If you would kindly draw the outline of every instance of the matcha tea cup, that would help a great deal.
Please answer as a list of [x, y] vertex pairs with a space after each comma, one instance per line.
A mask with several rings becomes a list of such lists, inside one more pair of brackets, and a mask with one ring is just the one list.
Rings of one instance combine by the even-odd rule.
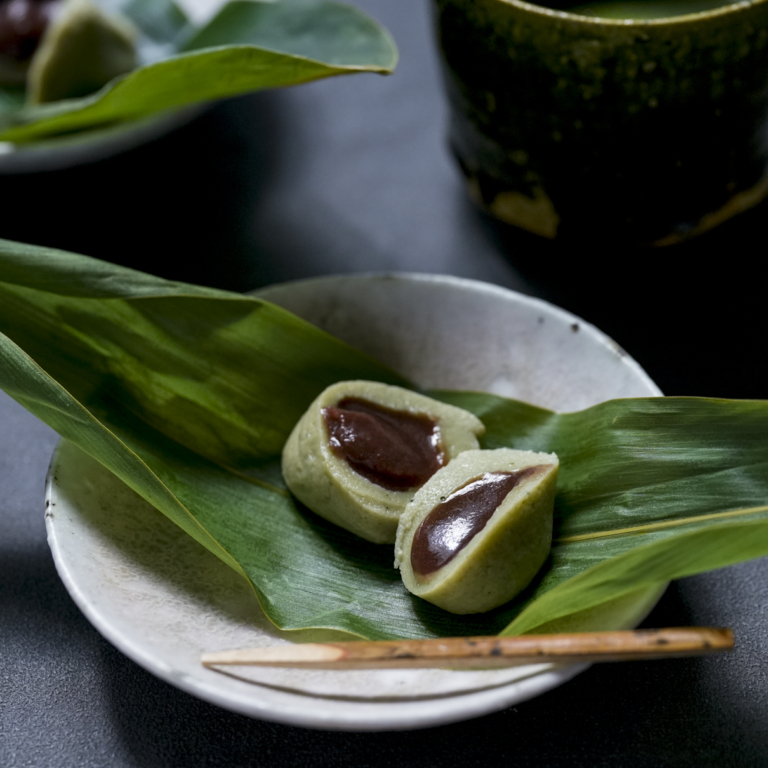
[[[541, 236], [566, 242], [597, 242], [634, 245], [670, 245], [700, 234], [760, 202], [768, 193], [768, 0], [745, 1], [700, 11], [718, 0], [642, 0], [624, 5], [601, 3], [591, 9], [553, 0], [548, 8], [516, 0], [434, 0], [451, 115], [450, 140], [474, 199], [497, 219]], [[610, 14], [644, 16], [652, 18], [605, 18]]]

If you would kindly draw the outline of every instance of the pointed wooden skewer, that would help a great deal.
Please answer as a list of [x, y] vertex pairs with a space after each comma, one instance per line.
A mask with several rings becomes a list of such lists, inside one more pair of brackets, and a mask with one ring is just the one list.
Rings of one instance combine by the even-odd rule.
[[448, 668], [461, 669], [506, 667], [543, 663], [574, 663], [653, 659], [699, 655], [730, 650], [734, 643], [732, 630], [717, 628], [669, 628], [665, 629], [618, 631], [507, 637], [478, 637], [391, 641], [364, 641], [298, 644], [228, 651], [204, 654], [201, 659], [203, 666], [236, 665], [322, 669]]

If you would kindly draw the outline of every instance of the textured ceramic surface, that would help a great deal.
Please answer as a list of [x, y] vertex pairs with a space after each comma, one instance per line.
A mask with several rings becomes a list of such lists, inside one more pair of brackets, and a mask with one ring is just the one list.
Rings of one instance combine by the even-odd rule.
[[[515, 669], [468, 672], [433, 670], [345, 672], [228, 668], [226, 673], [203, 668], [198, 659], [204, 652], [288, 642], [318, 635], [279, 632], [265, 619], [246, 582], [70, 443], [59, 444], [49, 471], [46, 516], [50, 544], [58, 570], [72, 597], [99, 631], [129, 657], [170, 683], [208, 701], [251, 716], [311, 727], [358, 730], [408, 729], [465, 719], [522, 702], [563, 682], [584, 668], [535, 666]], [[421, 385], [486, 389], [561, 410], [577, 409], [616, 396], [660, 395], [657, 387], [630, 357], [592, 326], [548, 304], [481, 283], [442, 277], [396, 276], [353, 276], [305, 281], [264, 290], [261, 294], [388, 362]], [[632, 626], [645, 615], [659, 595], [640, 594], [611, 607], [610, 620], [613, 625]], [[606, 615], [581, 616], [580, 628], [599, 628]]]
[[437, 22], [452, 113], [451, 142], [469, 182], [473, 197], [499, 219], [551, 239], [668, 245], [711, 228], [760, 201], [768, 192], [766, 131], [768, 127], [768, 1], [741, 2], [702, 13], [648, 21], [595, 19], [561, 11], [577, 4], [553, 0], [548, 9], [516, 0], [436, 0]]

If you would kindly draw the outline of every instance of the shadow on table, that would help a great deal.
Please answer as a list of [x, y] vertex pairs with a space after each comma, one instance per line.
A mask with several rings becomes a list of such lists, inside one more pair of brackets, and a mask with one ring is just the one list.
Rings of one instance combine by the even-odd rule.
[[554, 243], [500, 224], [481, 213], [487, 235], [540, 296], [571, 311], [602, 329], [639, 361], [666, 394], [739, 398], [766, 398], [768, 366], [761, 344], [766, 324], [764, 308], [766, 290], [759, 271], [763, 225], [768, 215], [768, 202], [697, 238], [679, 245], [663, 248], [628, 248], [588, 242], [578, 246]]
[[21, 174], [0, 174], [0, 237], [74, 251], [169, 278], [237, 290], [248, 288], [257, 281], [252, 273], [259, 268], [249, 251], [246, 225], [253, 207], [264, 193], [285, 149], [281, 141], [281, 93], [265, 92], [216, 104], [186, 125], [147, 144], [100, 161], [61, 170]]

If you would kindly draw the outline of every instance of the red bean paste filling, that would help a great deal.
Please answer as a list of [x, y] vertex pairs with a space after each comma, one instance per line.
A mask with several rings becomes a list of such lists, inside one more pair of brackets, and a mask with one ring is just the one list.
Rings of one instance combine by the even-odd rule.
[[345, 460], [353, 470], [371, 482], [388, 490], [401, 491], [420, 487], [446, 462], [440, 443], [440, 431], [437, 421], [424, 414], [415, 414], [385, 407], [361, 398], [349, 397], [339, 401], [336, 406], [323, 409], [322, 413], [328, 430], [330, 447], [336, 455]]
[[544, 469], [543, 465], [503, 472], [490, 472], [469, 481], [450, 495], [427, 515], [421, 523], [413, 539], [411, 551], [411, 565], [415, 574], [424, 577], [430, 575], [446, 565], [483, 529], [493, 514], [512, 490], [527, 478]]
[[0, 56], [20, 63], [28, 61], [32, 57], [47, 26], [59, 3], [59, 0], [0, 0]]

